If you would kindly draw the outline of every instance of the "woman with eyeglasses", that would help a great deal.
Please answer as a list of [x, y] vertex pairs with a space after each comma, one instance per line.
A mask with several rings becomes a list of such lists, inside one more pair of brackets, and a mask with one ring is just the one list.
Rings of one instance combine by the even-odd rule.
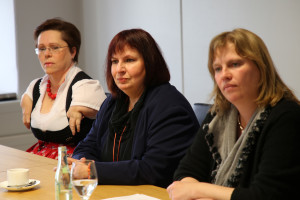
[[39, 155], [56, 159], [58, 155], [58, 148], [61, 144], [67, 146], [68, 152], [71, 155], [77, 143], [85, 137], [91, 127], [94, 118], [106, 96], [101, 86], [97, 80], [92, 79], [77, 66], [81, 40], [80, 31], [72, 24], [57, 18], [52, 19], [48, 19], [36, 28], [34, 34], [34, 38], [36, 45], [35, 51], [45, 74], [42, 78], [38, 78], [32, 81], [23, 95], [21, 101], [21, 105], [23, 113], [23, 122], [26, 127], [31, 130], [39, 141], [26, 151]]

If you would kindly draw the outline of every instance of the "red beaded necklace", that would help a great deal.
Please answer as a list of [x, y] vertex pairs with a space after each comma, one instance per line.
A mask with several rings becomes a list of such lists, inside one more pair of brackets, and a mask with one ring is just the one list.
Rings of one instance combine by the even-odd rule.
[[51, 82], [52, 81], [48, 80], [47, 89], [46, 91], [48, 92], [48, 96], [53, 100], [55, 100], [57, 95], [58, 94], [52, 94], [51, 89]]

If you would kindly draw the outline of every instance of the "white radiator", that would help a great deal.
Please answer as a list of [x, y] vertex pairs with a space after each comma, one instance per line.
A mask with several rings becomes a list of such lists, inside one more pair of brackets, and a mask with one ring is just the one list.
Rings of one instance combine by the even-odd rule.
[[29, 130], [23, 125], [22, 118], [22, 110], [20, 106], [20, 101], [18, 100], [13, 100], [11, 101], [1, 101], [0, 104], [0, 144], [22, 150], [26, 150], [27, 149], [31, 146], [37, 141], [35, 137], [33, 135], [30, 130]]

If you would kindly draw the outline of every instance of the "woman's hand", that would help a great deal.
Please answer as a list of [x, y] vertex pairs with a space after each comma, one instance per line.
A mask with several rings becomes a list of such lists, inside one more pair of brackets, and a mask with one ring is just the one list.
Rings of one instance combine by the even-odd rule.
[[212, 198], [204, 197], [204, 195], [198, 192], [201, 192], [201, 190], [199, 190], [199, 185], [201, 188], [201, 183], [197, 180], [193, 178], [189, 177], [187, 177], [179, 181], [174, 181], [169, 187], [168, 185], [167, 191], [169, 195], [169, 198], [173, 200], [215, 200]]
[[77, 160], [75, 161], [76, 165], [74, 169], [73, 167], [73, 171], [72, 176], [74, 176], [74, 178], [79, 179], [83, 179], [88, 178], [88, 165], [87, 165], [83, 162], [87, 159], [84, 158], [79, 159], [81, 160]]
[[196, 199], [192, 196], [192, 192], [193, 188], [192, 189], [194, 183], [185, 182], [181, 181], [175, 181], [170, 185], [168, 186], [167, 191], [169, 195], [169, 198], [173, 200], [191, 200]]
[[68, 111], [67, 114], [68, 119], [69, 117], [69, 122], [70, 128], [72, 132], [73, 135], [75, 135], [76, 131], [79, 132], [80, 132], [80, 128], [81, 120], [85, 117], [91, 118], [95, 118], [96, 115], [98, 111], [84, 106], [71, 106]]
[[[68, 166], [71, 172], [72, 163], [78, 161], [79, 161], [79, 160], [73, 158], [67, 157], [67, 160]], [[82, 159], [81, 157], [80, 161], [84, 161], [87, 159], [84, 157]], [[56, 171], [57, 169], [57, 167], [53, 167], [55, 168], [52, 170]]]
[[170, 185], [168, 186], [167, 191], [169, 195], [170, 199], [175, 200], [212, 200], [216, 199], [223, 200], [230, 200], [234, 188], [231, 188], [203, 182], [199, 182], [195, 179], [188, 177], [186, 178], [185, 178], [180, 181], [175, 181]]
[[84, 116], [83, 115], [80, 111], [80, 107], [82, 106], [71, 106], [68, 111], [67, 114], [68, 119], [69, 117], [69, 125], [72, 133], [74, 136], [76, 132], [80, 132], [80, 128], [81, 120], [82, 120]]
[[73, 162], [79, 161], [76, 159], [68, 157], [67, 159], [68, 165], [69, 166], [71, 166]]
[[23, 123], [27, 129], [30, 129], [31, 114], [32, 110], [32, 105], [33, 103], [29, 96], [26, 94], [22, 97], [21, 101], [21, 105], [20, 103], [22, 109], [23, 117]]

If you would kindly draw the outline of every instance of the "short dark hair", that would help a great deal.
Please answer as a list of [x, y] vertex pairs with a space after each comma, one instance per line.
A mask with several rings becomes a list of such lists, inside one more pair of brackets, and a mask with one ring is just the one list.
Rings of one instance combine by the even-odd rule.
[[119, 51], [122, 51], [126, 45], [137, 50], [142, 56], [144, 60], [146, 74], [145, 79], [145, 88], [154, 87], [166, 83], [170, 81], [170, 74], [166, 63], [164, 58], [158, 45], [149, 33], [141, 29], [130, 29], [128, 30], [124, 30], [118, 33], [110, 42], [107, 54], [106, 61], [106, 80], [108, 88], [114, 97], [118, 95], [121, 91], [115, 83], [111, 73], [111, 66], [112, 64], [111, 59], [114, 54]]
[[50, 30], [56, 30], [62, 33], [62, 40], [63, 40], [68, 44], [70, 52], [72, 53], [73, 52], [72, 48], [75, 47], [76, 49], [76, 54], [73, 61], [77, 63], [78, 63], [78, 57], [81, 44], [81, 36], [80, 32], [75, 25], [74, 25], [59, 18], [51, 18], [53, 19], [48, 19], [41, 24], [35, 29], [34, 34], [34, 39], [37, 46], [37, 40], [40, 34], [45, 31]]

